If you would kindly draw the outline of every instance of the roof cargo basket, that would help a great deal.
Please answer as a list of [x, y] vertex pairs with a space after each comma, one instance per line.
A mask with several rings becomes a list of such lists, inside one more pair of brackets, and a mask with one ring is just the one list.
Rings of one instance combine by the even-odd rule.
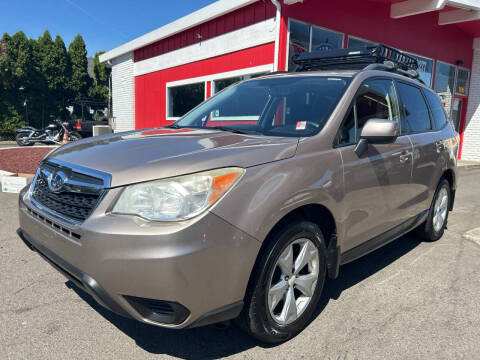
[[360, 47], [327, 51], [318, 51], [307, 53], [307, 52], [299, 54], [293, 59], [294, 63], [298, 65], [297, 71], [334, 70], [354, 70], [375, 69], [396, 72], [409, 77], [418, 78], [418, 63], [415, 58], [397, 49], [381, 44], [373, 44]]

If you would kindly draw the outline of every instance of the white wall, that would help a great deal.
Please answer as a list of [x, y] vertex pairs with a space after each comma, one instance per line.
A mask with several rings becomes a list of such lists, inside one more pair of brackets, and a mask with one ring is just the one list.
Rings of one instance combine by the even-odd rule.
[[272, 18], [255, 24], [232, 31], [204, 41], [138, 62], [134, 63], [134, 74], [137, 76], [189, 63], [195, 62], [249, 48], [261, 45], [275, 41], [275, 19]]
[[480, 161], [480, 49], [475, 49], [474, 53], [471, 76], [469, 97], [468, 102], [466, 121], [466, 126], [464, 134], [464, 139], [461, 157], [462, 160], [471, 160]]
[[135, 129], [135, 102], [134, 79], [134, 71], [133, 52], [126, 54], [112, 60], [112, 97], [113, 115], [115, 118], [115, 132], [127, 131]]

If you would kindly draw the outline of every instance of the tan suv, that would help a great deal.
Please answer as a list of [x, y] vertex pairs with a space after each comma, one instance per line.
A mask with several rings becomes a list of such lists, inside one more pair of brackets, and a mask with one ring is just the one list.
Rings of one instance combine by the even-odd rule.
[[[123, 133], [88, 139], [64, 146], [50, 153], [39, 166], [33, 184], [22, 192], [19, 199], [20, 227], [18, 233], [28, 246], [36, 251], [74, 283], [112, 311], [147, 323], [170, 328], [194, 327], [236, 318], [241, 327], [262, 341], [277, 342], [291, 338], [303, 328], [315, 311], [326, 277], [337, 278], [341, 265], [354, 260], [416, 228], [418, 235], [431, 242], [443, 235], [455, 195], [456, 181], [457, 135], [450, 125], [437, 95], [418, 81], [401, 60], [380, 58], [381, 62], [360, 70], [299, 71], [256, 78], [233, 85], [199, 106], [169, 127]], [[311, 54], [298, 58], [301, 70], [329, 67], [318, 62], [324, 58], [331, 61], [334, 52], [328, 56]], [[380, 45], [369, 54], [378, 62]]]

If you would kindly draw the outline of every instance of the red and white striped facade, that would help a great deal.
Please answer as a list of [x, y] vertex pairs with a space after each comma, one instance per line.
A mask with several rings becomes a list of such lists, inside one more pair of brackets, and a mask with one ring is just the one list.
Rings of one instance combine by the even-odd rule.
[[112, 65], [112, 80], [113, 114], [117, 131], [165, 126], [175, 119], [168, 116], [168, 88], [175, 86], [198, 83], [205, 83], [205, 99], [212, 95], [215, 80], [279, 70], [287, 70], [289, 53], [289, 25], [291, 21], [300, 21], [343, 34], [345, 48], [350, 37], [383, 43], [434, 60], [433, 79], [434, 83], [436, 66], [439, 62], [455, 65], [461, 63], [462, 68], [470, 70], [471, 90], [468, 97], [458, 94], [453, 96], [462, 100], [462, 112], [459, 130], [463, 144], [462, 159], [480, 160], [480, 39], [480, 1], [474, 0], [335, 0], [283, 0], [220, 0], [200, 10], [108, 52], [101, 57], [101, 61], [110, 61]]

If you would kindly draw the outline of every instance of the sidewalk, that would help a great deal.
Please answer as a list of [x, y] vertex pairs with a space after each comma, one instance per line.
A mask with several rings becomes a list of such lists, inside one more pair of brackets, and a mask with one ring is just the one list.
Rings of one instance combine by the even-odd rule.
[[462, 160], [458, 160], [457, 165], [458, 167], [467, 168], [480, 168], [480, 161], [474, 161]]

